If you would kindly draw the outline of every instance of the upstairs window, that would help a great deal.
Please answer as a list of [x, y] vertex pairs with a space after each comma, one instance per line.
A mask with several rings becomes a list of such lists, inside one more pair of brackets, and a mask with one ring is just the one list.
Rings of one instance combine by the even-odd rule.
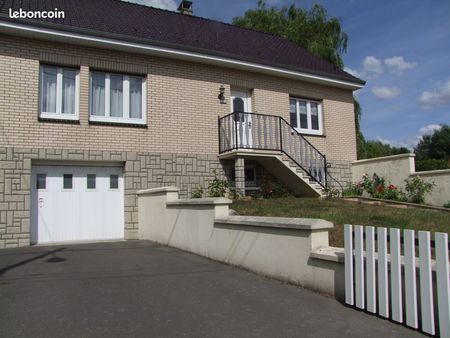
[[298, 132], [306, 134], [317, 135], [323, 135], [322, 108], [321, 103], [317, 101], [307, 100], [303, 99], [291, 98], [290, 101], [290, 123]]
[[138, 124], [145, 124], [146, 88], [146, 81], [145, 77], [110, 73], [96, 71], [92, 71], [90, 75], [90, 121], [108, 122]]
[[42, 118], [71, 120], [78, 120], [79, 112], [79, 71], [78, 69], [45, 65], [41, 65], [40, 70], [40, 107], [39, 116]]

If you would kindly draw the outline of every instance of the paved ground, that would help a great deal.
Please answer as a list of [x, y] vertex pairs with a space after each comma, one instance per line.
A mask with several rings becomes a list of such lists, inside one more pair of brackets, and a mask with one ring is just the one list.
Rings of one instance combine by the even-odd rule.
[[0, 250], [0, 337], [147, 337], [154, 336], [175, 337], [179, 336], [200, 337], [411, 337], [419, 334], [402, 326], [347, 308], [336, 301], [303, 289], [258, 276], [254, 274], [177, 250], [147, 242], [122, 242], [50, 247], [38, 247]]

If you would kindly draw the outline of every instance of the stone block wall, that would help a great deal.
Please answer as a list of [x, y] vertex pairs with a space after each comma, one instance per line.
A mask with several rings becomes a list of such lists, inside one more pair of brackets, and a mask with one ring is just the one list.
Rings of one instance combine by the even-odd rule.
[[339, 184], [335, 181], [338, 181], [342, 186], [344, 188], [348, 187], [352, 180], [352, 175], [351, 162], [342, 160], [336, 160], [332, 161], [328, 161], [328, 182], [332, 187], [336, 188], [340, 188]]
[[214, 177], [214, 170], [219, 176], [224, 176], [224, 171], [217, 155], [211, 154], [198, 155], [188, 154], [155, 153], [85, 150], [51, 149], [11, 148], [0, 148], [0, 248], [24, 246], [30, 245], [30, 230], [31, 222], [30, 213], [32, 200], [30, 202], [31, 190], [30, 184], [32, 164], [50, 163], [54, 161], [59, 165], [96, 165], [114, 162], [124, 165], [124, 187], [125, 239], [136, 239], [138, 231], [138, 212], [136, 198], [136, 191], [163, 186], [174, 185], [181, 189], [180, 196], [186, 198], [191, 196], [191, 192], [200, 186], [205, 188]]

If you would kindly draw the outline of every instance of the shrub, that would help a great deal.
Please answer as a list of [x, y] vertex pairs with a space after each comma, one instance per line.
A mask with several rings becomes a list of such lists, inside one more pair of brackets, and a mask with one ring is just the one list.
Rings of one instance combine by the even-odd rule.
[[275, 197], [273, 198], [285, 197], [289, 195], [288, 191], [285, 188], [279, 181], [266, 180], [261, 183], [260, 191], [263, 198], [270, 198]]
[[326, 198], [330, 199], [332, 198], [336, 198], [341, 196], [341, 193], [338, 188], [332, 186], [328, 184], [327, 185], [325, 190], [326, 196]]
[[369, 174], [364, 174], [362, 180], [355, 185], [351, 185], [345, 192], [346, 194], [361, 195], [364, 191], [372, 197], [374, 198], [391, 200], [402, 201], [406, 201], [407, 199], [405, 193], [400, 189], [396, 186], [392, 184], [386, 184], [386, 180], [374, 173], [370, 179]]
[[350, 183], [350, 185], [342, 191], [342, 196], [360, 196], [362, 195], [364, 190], [363, 189], [362, 184], [360, 181], [358, 184], [354, 184]]
[[195, 189], [192, 192], [191, 197], [195, 199], [202, 198], [203, 196], [204, 191], [202, 187], [199, 187]]
[[445, 208], [450, 208], [450, 201], [447, 202], [447, 203], [442, 206]]
[[450, 168], [448, 161], [445, 159], [423, 159], [421, 160], [416, 160], [416, 171], [420, 171], [437, 170], [446, 169]]
[[208, 185], [208, 193], [210, 197], [226, 197], [230, 190], [230, 186], [229, 182], [225, 179], [223, 179], [219, 178], [215, 170], [214, 173], [214, 178], [212, 182]]
[[407, 193], [407, 200], [413, 203], [423, 204], [425, 200], [425, 195], [431, 192], [434, 186], [434, 182], [429, 183], [424, 181], [420, 176], [417, 176], [412, 179], [405, 180], [406, 184], [405, 189]]

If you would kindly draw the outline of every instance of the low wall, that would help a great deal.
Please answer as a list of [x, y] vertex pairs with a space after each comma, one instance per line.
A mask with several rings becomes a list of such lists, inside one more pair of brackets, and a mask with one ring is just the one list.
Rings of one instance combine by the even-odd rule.
[[435, 184], [431, 193], [426, 195], [425, 196], [425, 203], [436, 206], [442, 206], [450, 202], [450, 169], [445, 170], [439, 170], [419, 172], [413, 173], [410, 177], [420, 176], [424, 181], [429, 182], [434, 182]]
[[373, 173], [385, 178], [391, 183], [397, 186], [402, 187], [406, 186], [404, 180], [408, 178], [411, 174], [415, 172], [415, 154], [411, 153], [403, 154], [356, 161], [352, 163], [352, 179], [354, 183], [361, 181], [364, 174], [373, 175]]
[[431, 205], [441, 207], [450, 201], [450, 170], [442, 170], [415, 172], [415, 155], [414, 153], [396, 155], [356, 161], [352, 163], [352, 179], [354, 183], [361, 181], [363, 175], [366, 173], [371, 176], [374, 173], [384, 178], [389, 182], [404, 189], [405, 185], [405, 180], [414, 177], [419, 176], [428, 182], [434, 182], [435, 184], [431, 193], [425, 195], [425, 203]]
[[323, 220], [234, 216], [229, 216], [228, 207], [231, 201], [226, 199], [194, 199], [182, 200], [178, 199], [178, 189], [174, 187], [167, 187], [138, 192], [139, 218], [139, 239], [149, 240], [174, 247], [233, 265], [242, 267], [261, 274], [297, 284], [316, 291], [334, 296], [339, 299], [344, 300], [344, 267], [342, 262], [314, 257], [313, 252], [328, 247], [328, 231], [333, 227], [332, 223]]

